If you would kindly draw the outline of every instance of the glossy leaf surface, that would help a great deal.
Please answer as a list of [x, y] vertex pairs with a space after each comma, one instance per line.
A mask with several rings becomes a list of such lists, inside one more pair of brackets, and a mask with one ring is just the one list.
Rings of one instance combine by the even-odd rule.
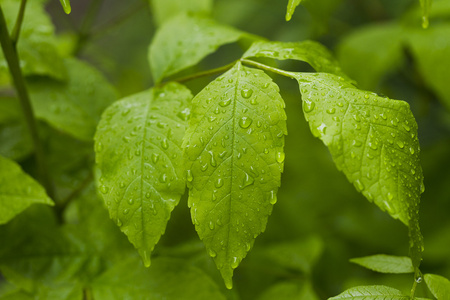
[[349, 289], [337, 296], [328, 299], [331, 300], [350, 299], [359, 300], [383, 300], [387, 299], [392, 300], [408, 300], [411, 298], [405, 295], [400, 291], [396, 289], [390, 287], [378, 285], [372, 286], [362, 286], [356, 287]]
[[34, 203], [53, 205], [53, 201], [47, 196], [43, 187], [21, 169], [19, 165], [13, 161], [0, 156], [0, 225], [6, 223]]
[[237, 41], [241, 37], [241, 32], [233, 28], [219, 24], [209, 18], [184, 14], [181, 14], [167, 22], [157, 31], [149, 50], [149, 59], [151, 66], [153, 77], [156, 82], [160, 81], [165, 77], [169, 76], [196, 64], [208, 55], [214, 52], [219, 46]]
[[251, 248], [256, 237], [264, 230], [273, 205], [277, 200], [276, 196], [283, 167], [284, 157], [283, 147], [286, 130], [284, 103], [278, 92], [278, 88], [265, 73], [259, 70], [247, 68], [238, 63], [232, 69], [208, 85], [193, 100], [192, 114], [183, 144], [187, 161], [187, 182], [190, 189], [189, 198], [192, 219], [200, 238], [204, 241], [209, 255], [213, 257], [229, 289], [232, 285], [231, 278], [234, 270]]
[[155, 245], [164, 231], [171, 212], [178, 203], [185, 189], [184, 171], [181, 144], [185, 129], [186, 122], [190, 114], [188, 103], [192, 97], [190, 91], [182, 85], [171, 83], [162, 87], [149, 90], [126, 98], [115, 103], [106, 110], [98, 126], [95, 138], [96, 144], [96, 161], [99, 172], [98, 185], [112, 218], [138, 250], [146, 266], [150, 266], [150, 255]]
[[424, 278], [427, 285], [432, 293], [436, 298], [436, 299], [443, 300], [449, 300], [450, 298], [450, 281], [446, 278], [442, 276], [433, 274], [425, 274]]
[[382, 255], [376, 255], [358, 258], [349, 259], [351, 263], [352, 262], [377, 272], [386, 273], [410, 273], [415, 272], [410, 258], [408, 257], [402, 257], [398, 256], [386, 255], [380, 254]]

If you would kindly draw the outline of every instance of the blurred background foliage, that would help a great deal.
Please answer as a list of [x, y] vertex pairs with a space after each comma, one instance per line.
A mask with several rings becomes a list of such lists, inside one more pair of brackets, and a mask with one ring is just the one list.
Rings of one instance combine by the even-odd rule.
[[[335, 167], [327, 150], [320, 141], [312, 136], [303, 115], [298, 87], [294, 81], [274, 75], [285, 99], [288, 118], [285, 170], [282, 176], [282, 185], [265, 233], [260, 236], [247, 257], [234, 274], [235, 289], [226, 291], [219, 274], [198, 238], [191, 221], [185, 196], [174, 211], [165, 234], [155, 250], [154, 256], [181, 258], [206, 273], [228, 299], [325, 299], [356, 285], [386, 284], [408, 293], [412, 284], [412, 275], [381, 275], [351, 264], [349, 258], [378, 254], [408, 255], [407, 229], [364, 199]], [[450, 277], [450, 152], [450, 8], [448, 0], [434, 0], [428, 30], [421, 29], [421, 12], [418, 0], [305, 0], [297, 9], [290, 22], [284, 21], [287, 1], [261, 0], [215, 0], [212, 7], [207, 0], [201, 10], [206, 14], [209, 10], [216, 20], [270, 40], [287, 41], [317, 40], [334, 52], [347, 74], [358, 82], [358, 86], [409, 103], [419, 125], [419, 136], [426, 189], [421, 202], [421, 224], [425, 240], [425, 249], [422, 271]], [[47, 236], [54, 231], [70, 240], [84, 256], [78, 258], [87, 269], [72, 268], [71, 273], [39, 280], [38, 286], [32, 286], [26, 292], [50, 293], [55, 284], [68, 295], [81, 296], [74, 286], [108, 279], [115, 274], [108, 267], [124, 261], [137, 262], [135, 253], [124, 237], [109, 219], [92, 186], [93, 146], [91, 141], [72, 137], [41, 122], [41, 128], [56, 190], [67, 223], [60, 229], [43, 212], [46, 208], [31, 208], [0, 230], [2, 243], [8, 240], [8, 235], [20, 221], [30, 224], [39, 211], [45, 221], [45, 227], [23, 234], [23, 241], [31, 241], [22, 251], [26, 253], [40, 235]], [[44, 6], [55, 27], [56, 35], [51, 40], [62, 57], [76, 56], [100, 71], [118, 92], [119, 98], [147, 89], [153, 85], [148, 62], [148, 48], [157, 27], [174, 10], [141, 0], [72, 0], [72, 14], [65, 15], [58, 0], [51, 0]], [[0, 154], [19, 161], [25, 170], [33, 171], [29, 138], [15, 107], [7, 75], [3, 71], [0, 75], [2, 98], [0, 114]], [[224, 65], [240, 57], [247, 46], [244, 42], [224, 46], [196, 66], [182, 72], [176, 77]], [[26, 276], [11, 267], [10, 273], [2, 272], [12, 283], [3, 285], [0, 294], [6, 295], [17, 286], [23, 286], [25, 278], [39, 277], [35, 270], [29, 270]], [[294, 71], [310, 71], [310, 66], [292, 61], [279, 62], [281, 68]], [[201, 90], [214, 76], [188, 81], [187, 86], [195, 93]], [[66, 75], [55, 66], [37, 75], [53, 74], [57, 77]], [[63, 285], [61, 278], [75, 278], [69, 287]], [[432, 297], [420, 287], [416, 295]], [[99, 299], [108, 295], [97, 289]], [[61, 261], [59, 267], [74, 263]], [[146, 283], [129, 280], [130, 285]], [[37, 76], [31, 71], [30, 80]], [[156, 277], [150, 274], [146, 281]]]

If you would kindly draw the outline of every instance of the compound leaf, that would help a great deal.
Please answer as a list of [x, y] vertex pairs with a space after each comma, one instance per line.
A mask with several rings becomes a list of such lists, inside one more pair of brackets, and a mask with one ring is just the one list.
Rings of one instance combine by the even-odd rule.
[[180, 13], [184, 12], [197, 13], [203, 13], [207, 14], [211, 12], [213, 4], [213, 0], [149, 0], [152, 7], [153, 14], [158, 25], [162, 24], [166, 21]]
[[189, 202], [193, 222], [200, 237], [205, 244], [209, 254], [214, 260], [223, 277], [228, 288], [231, 288], [233, 271], [251, 248], [255, 238], [264, 230], [270, 213], [275, 202], [284, 160], [283, 148], [286, 131], [284, 103], [278, 92], [278, 88], [263, 71], [247, 68], [238, 63], [232, 69], [211, 83], [193, 99], [192, 114], [183, 144], [187, 165], [187, 180], [190, 191]]
[[345, 291], [339, 295], [328, 299], [330, 300], [349, 299], [360, 300], [383, 300], [387, 299], [394, 300], [409, 300], [411, 297], [403, 295], [401, 291], [390, 287], [378, 285], [372, 286], [360, 286], [349, 289]]
[[287, 7], [286, 17], [285, 15], [285, 17], [286, 21], [290, 21], [294, 13], [296, 8], [302, 1], [303, 0], [289, 0]]
[[127, 259], [108, 270], [92, 283], [92, 292], [95, 299], [107, 299], [116, 300], [125, 299], [165, 299], [169, 300], [186, 299], [212, 299], [225, 300], [218, 287], [203, 271], [178, 259], [159, 257], [154, 259], [153, 263], [151, 268], [145, 268], [134, 258]]
[[424, 191], [422, 169], [419, 160], [419, 144], [417, 136], [417, 124], [406, 102], [385, 98], [378, 95], [357, 89], [351, 84], [340, 77], [330, 74], [319, 73], [315, 74], [299, 73], [293, 73], [299, 83], [303, 101], [303, 108], [306, 119], [314, 136], [320, 138], [329, 149], [337, 168], [343, 172], [347, 178], [369, 201], [373, 202], [383, 210], [388, 212], [393, 218], [400, 220], [410, 228], [412, 261], [416, 269], [420, 263], [420, 254], [422, 250], [422, 239], [418, 225], [418, 207], [421, 193]]
[[181, 143], [185, 130], [185, 125], [190, 113], [188, 103], [192, 97], [190, 91], [182, 85], [170, 83], [160, 88], [152, 89], [126, 98], [117, 102], [108, 108], [103, 115], [98, 127], [95, 138], [96, 146], [96, 159], [97, 167], [100, 172], [98, 183], [111, 217], [138, 250], [146, 266], [150, 266], [150, 254], [160, 237], [164, 232], [172, 210], [178, 204], [179, 200], [185, 189], [185, 183]]
[[37, 117], [46, 121], [56, 128], [68, 133], [77, 138], [84, 140], [92, 140], [97, 124], [104, 109], [118, 98], [117, 94], [113, 86], [96, 70], [84, 62], [74, 59], [65, 59], [64, 63], [68, 71], [68, 82], [57, 81], [49, 78], [41, 77], [33, 78], [28, 81], [28, 85], [33, 106]]
[[49, 205], [53, 205], [53, 201], [47, 196], [43, 187], [21, 169], [19, 165], [13, 161], [0, 156], [0, 224], [6, 223], [34, 203], [40, 203]]
[[374, 271], [384, 273], [410, 273], [415, 272], [412, 263], [411, 258], [407, 257], [404, 257], [388, 255], [381, 254], [370, 256], [350, 259], [350, 262], [352, 262]]
[[182, 14], [173, 18], [164, 24], [156, 33], [149, 50], [149, 59], [154, 80], [158, 82], [164, 78], [196, 64], [202, 59], [216, 50], [219, 46], [237, 41], [242, 34], [240, 31], [217, 23], [211, 19], [204, 17]]
[[338, 63], [328, 49], [319, 43], [307, 40], [300, 42], [283, 42], [261, 41], [254, 42], [250, 48], [244, 53], [243, 58], [258, 57], [262, 57], [271, 58], [279, 60], [285, 60], [289, 59], [303, 61], [309, 64], [318, 72], [323, 72], [330, 73], [347, 78], [347, 77], [342, 71]]
[[446, 278], [438, 275], [432, 274], [425, 274], [424, 277], [426, 283], [432, 293], [436, 298], [436, 299], [443, 300], [450, 300], [450, 281]]

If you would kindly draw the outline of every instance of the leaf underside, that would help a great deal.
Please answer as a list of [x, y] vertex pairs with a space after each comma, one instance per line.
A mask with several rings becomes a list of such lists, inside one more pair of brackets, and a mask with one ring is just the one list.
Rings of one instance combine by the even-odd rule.
[[410, 257], [403, 257], [387, 255], [380, 255], [376, 255], [358, 258], [349, 259], [352, 262], [358, 264], [364, 267], [378, 272], [385, 273], [398, 273], [396, 274], [405, 273], [410, 273], [415, 272]]
[[283, 146], [286, 129], [284, 103], [278, 92], [278, 88], [265, 73], [259, 70], [246, 68], [238, 62], [232, 69], [211, 83], [194, 98], [192, 105], [192, 114], [183, 144], [186, 159], [187, 179], [189, 190], [189, 203], [193, 222], [200, 237], [203, 241], [209, 254], [214, 260], [223, 277], [228, 288], [231, 288], [233, 271], [251, 248], [255, 239], [265, 228], [272, 206], [275, 202], [284, 160]]
[[171, 212], [178, 203], [185, 189], [185, 184], [181, 143], [185, 130], [186, 122], [190, 114], [188, 103], [192, 97], [190, 91], [182, 85], [171, 83], [161, 88], [152, 89], [126, 98], [114, 104], [106, 110], [98, 127], [95, 138], [96, 144], [96, 157], [97, 167], [100, 172], [98, 183], [99, 187], [112, 218], [138, 250], [146, 265], [150, 266], [150, 254], [164, 231]]
[[417, 136], [417, 124], [406, 102], [385, 98], [369, 92], [358, 90], [343, 78], [331, 74], [319, 73], [315, 74], [299, 73], [293, 73], [298, 80], [303, 101], [303, 110], [313, 135], [321, 139], [328, 148], [338, 169], [342, 171], [359, 192], [393, 217], [400, 220], [410, 228], [411, 244], [411, 255], [414, 267], [418, 268], [421, 254], [423, 250], [421, 233], [418, 224], [418, 207], [421, 194], [424, 190], [422, 170], [419, 161], [419, 144]]
[[19, 165], [13, 161], [0, 156], [0, 225], [6, 223], [34, 203], [53, 205], [53, 201], [47, 196], [43, 187], [21, 169]]

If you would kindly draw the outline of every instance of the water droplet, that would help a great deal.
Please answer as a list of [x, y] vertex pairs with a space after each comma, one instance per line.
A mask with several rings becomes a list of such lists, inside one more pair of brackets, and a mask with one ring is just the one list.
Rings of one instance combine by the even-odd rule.
[[404, 147], [404, 143], [401, 141], [397, 141], [397, 144], [399, 148], [403, 149]]
[[369, 142], [368, 144], [371, 149], [376, 150], [377, 150], [378, 147], [377, 146], [375, 143]]
[[109, 190], [109, 188], [107, 186], [103, 185], [102, 185], [100, 189], [100, 190], [103, 194], [107, 194]]
[[214, 230], [215, 226], [215, 224], [212, 220], [211, 222], [210, 220], [209, 225], [210, 230]]
[[409, 132], [411, 128], [407, 125], [405, 124], [402, 125], [405, 130]]
[[157, 164], [156, 163], [158, 162], [159, 158], [159, 154], [153, 153], [152, 155], [152, 159], [153, 163]]
[[210, 163], [212, 167], [216, 167], [217, 165], [217, 163], [214, 157], [214, 153], [212, 151], [208, 151], [211, 156]]
[[283, 163], [285, 159], [285, 153], [283, 152], [277, 152], [276, 159], [278, 163]]
[[160, 182], [162, 183], [166, 183], [167, 181], [167, 177], [168, 179], [167, 174], [162, 174], [159, 179]]
[[239, 126], [244, 129], [249, 127], [251, 125], [252, 121], [253, 120], [249, 117], [242, 117], [239, 121]]
[[356, 189], [360, 192], [364, 190], [364, 186], [362, 182], [358, 179], [354, 181], [354, 185]]
[[388, 198], [389, 201], [393, 200], [394, 196], [390, 193], [387, 194]]
[[410, 149], [409, 149], [411, 154], [414, 154], [415, 152], [415, 151], [411, 146]]
[[192, 182], [193, 181], [193, 177], [192, 172], [191, 170], [187, 170], [186, 180], [189, 182]]
[[121, 227], [123, 224], [123, 222], [118, 218], [116, 221], [117, 226]]
[[253, 90], [251, 89], [242, 89], [241, 92], [242, 97], [247, 99], [251, 97], [253, 93]]
[[356, 147], [358, 147], [362, 146], [362, 142], [357, 140], [353, 140], [353, 141], [352, 145]]
[[225, 107], [231, 104], [231, 98], [227, 98], [229, 99], [225, 99], [219, 102], [219, 104], [221, 107]]
[[135, 201], [131, 198], [129, 199], [128, 200], [129, 205], [132, 205], [134, 202]]
[[129, 209], [124, 209], [123, 212], [124, 216], [125, 215], [129, 213]]
[[177, 115], [181, 120], [186, 121], [189, 119], [191, 112], [189, 108], [185, 108], [185, 109], [177, 114]]
[[99, 141], [96, 145], [95, 150], [97, 152], [99, 152], [103, 150], [103, 144], [100, 142]]
[[312, 111], [315, 107], [315, 103], [312, 101], [308, 100], [304, 100], [303, 105], [304, 112], [308, 113]]
[[245, 175], [242, 185], [241, 184], [240, 188], [243, 189], [248, 186], [252, 185], [254, 182], [254, 178], [248, 174], [246, 172]]
[[148, 191], [145, 195], [146, 198], [150, 198], [151, 197], [151, 193], [149, 192]]
[[422, 281], [422, 277], [420, 276], [418, 277], [417, 277], [415, 281], [418, 283], [421, 283]]
[[239, 262], [240, 262], [238, 257], [233, 257], [233, 262], [232, 260], [231, 266], [233, 269], [237, 268], [239, 266]]
[[218, 178], [216, 182], [215, 183], [216, 188], [218, 188], [222, 187], [224, 183], [222, 178]]
[[217, 254], [214, 250], [210, 249], [209, 252], [209, 256], [213, 258], [216, 257]]
[[331, 109], [327, 109], [326, 112], [329, 114], [334, 114], [336, 110], [335, 108], [329, 108]]
[[168, 149], [169, 145], [167, 139], [165, 138], [161, 141], [161, 145], [163, 149]]
[[270, 191], [269, 199], [269, 203], [273, 205], [277, 202], [277, 198], [276, 193], [273, 189], [272, 191]]
[[425, 187], [423, 183], [420, 184], [420, 189], [421, 193], [424, 193], [425, 191]]

